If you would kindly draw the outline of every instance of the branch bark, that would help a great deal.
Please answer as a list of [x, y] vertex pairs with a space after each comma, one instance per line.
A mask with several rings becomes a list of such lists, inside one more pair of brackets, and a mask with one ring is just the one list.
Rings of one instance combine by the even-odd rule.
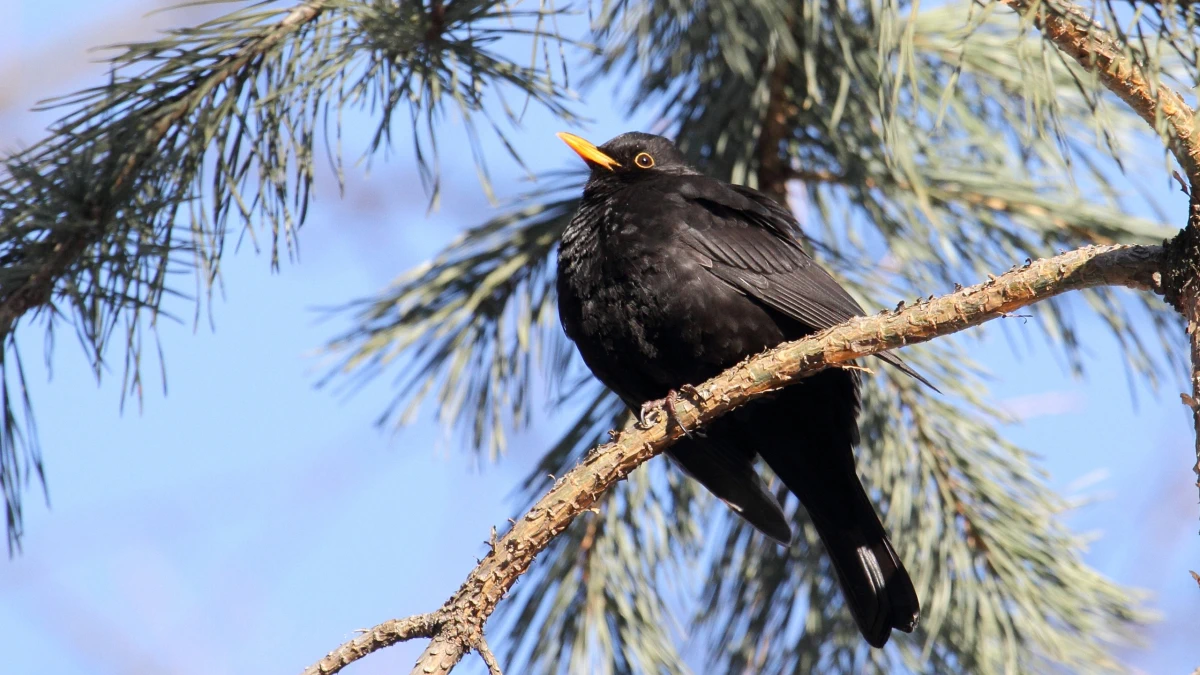
[[[845, 366], [864, 356], [954, 333], [1064, 292], [1100, 286], [1119, 286], [1158, 291], [1164, 255], [1163, 247], [1127, 246], [1090, 246], [1028, 264], [986, 282], [899, 310], [853, 320], [803, 340], [784, 344], [748, 360], [697, 387], [677, 407], [678, 420], [688, 429], [703, 425], [750, 401], [828, 367]], [[581, 464], [568, 473], [499, 539], [458, 590], [441, 608], [429, 614], [385, 623], [338, 648], [304, 671], [304, 675], [329, 675], [369, 653], [400, 641], [420, 637], [434, 638], [413, 669], [414, 675], [449, 672], [472, 648], [488, 656], [482, 648], [483, 626], [497, 605], [542, 550], [581, 513], [590, 508], [612, 486], [677, 440], [683, 433], [662, 414], [652, 428], [630, 428], [616, 435], [613, 441], [592, 450]]]
[[1186, 318], [1186, 331], [1189, 337], [1192, 370], [1191, 375], [1192, 393], [1181, 397], [1192, 413], [1195, 438], [1195, 463], [1192, 470], [1197, 476], [1196, 488], [1200, 491], [1200, 196], [1194, 183], [1191, 192], [1188, 225], [1173, 239], [1165, 244], [1166, 256], [1166, 268], [1164, 272], [1164, 283], [1165, 299]]

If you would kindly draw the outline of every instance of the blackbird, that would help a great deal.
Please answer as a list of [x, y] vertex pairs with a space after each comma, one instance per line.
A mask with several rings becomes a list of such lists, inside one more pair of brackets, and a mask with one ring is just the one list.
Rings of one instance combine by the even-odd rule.
[[[707, 177], [688, 164], [678, 149], [664, 137], [637, 132], [623, 134], [598, 147], [572, 134], [558, 134], [592, 169], [578, 211], [564, 232], [558, 255], [557, 288], [562, 325], [592, 372], [644, 420], [649, 406], [665, 402], [670, 418], [677, 389], [705, 381], [742, 360], [782, 342], [798, 339], [865, 313], [852, 297], [804, 251], [798, 239], [799, 225], [787, 209], [759, 191]], [[859, 440], [857, 417], [861, 406], [859, 373], [849, 369], [827, 369], [715, 420], [703, 430], [688, 434], [666, 451], [674, 462], [765, 535], [787, 546], [792, 530], [780, 505], [753, 467], [755, 456], [761, 457], [807, 510], [829, 554], [851, 613], [869, 645], [883, 647], [893, 628], [911, 633], [919, 619], [919, 602], [913, 586], [856, 473], [853, 447]], [[893, 355], [881, 353], [880, 358], [925, 382]]]

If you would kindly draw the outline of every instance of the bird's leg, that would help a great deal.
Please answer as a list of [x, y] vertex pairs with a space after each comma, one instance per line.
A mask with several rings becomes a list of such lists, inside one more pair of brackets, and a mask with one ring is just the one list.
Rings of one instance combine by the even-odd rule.
[[685, 436], [691, 438], [692, 434], [679, 420], [676, 408], [676, 402], [678, 398], [678, 392], [671, 388], [666, 396], [660, 399], [651, 400], [643, 403], [638, 415], [639, 425], [643, 428], [648, 428], [653, 425], [650, 421], [651, 413], [657, 412], [656, 407], [661, 406], [666, 410], [668, 427], [673, 422], [678, 426]]

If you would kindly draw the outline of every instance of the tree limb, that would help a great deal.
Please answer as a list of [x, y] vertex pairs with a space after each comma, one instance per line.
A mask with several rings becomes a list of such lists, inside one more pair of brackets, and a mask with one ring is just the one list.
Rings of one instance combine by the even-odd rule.
[[[947, 335], [1007, 314], [1019, 308], [1065, 292], [1100, 286], [1119, 286], [1158, 291], [1164, 255], [1163, 247], [1129, 246], [1090, 246], [1028, 264], [981, 284], [893, 312], [855, 319], [813, 336], [785, 344], [743, 362], [699, 386], [677, 406], [678, 420], [687, 428], [699, 427], [750, 401], [828, 367], [843, 367], [864, 356]], [[340, 647], [304, 671], [304, 675], [328, 675], [375, 650], [416, 636], [434, 638], [413, 669], [414, 675], [449, 672], [467, 652], [482, 645], [483, 626], [500, 601], [543, 549], [581, 513], [590, 508], [608, 489], [683, 435], [678, 425], [666, 423], [667, 415], [658, 415], [659, 422], [648, 429], [629, 428], [614, 436], [614, 441], [595, 448], [502, 536], [449, 600], [433, 613], [386, 623]]]
[[475, 650], [479, 653], [488, 669], [489, 675], [503, 675], [502, 670], [497, 659], [490, 649], [485, 640], [481, 637], [480, 641], [474, 646]]
[[1184, 316], [1190, 345], [1192, 394], [1183, 394], [1182, 400], [1191, 410], [1196, 441], [1195, 450], [1196, 462], [1192, 468], [1198, 479], [1195, 486], [1200, 490], [1200, 196], [1197, 192], [1197, 187], [1192, 186], [1188, 224], [1175, 238], [1166, 243], [1166, 263], [1163, 274], [1165, 299]]

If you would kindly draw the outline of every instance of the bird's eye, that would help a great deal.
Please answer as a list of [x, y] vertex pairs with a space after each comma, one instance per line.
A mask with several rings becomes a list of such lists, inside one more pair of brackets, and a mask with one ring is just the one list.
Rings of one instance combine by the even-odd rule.
[[654, 159], [648, 153], [642, 152], [637, 155], [634, 160], [635, 164], [640, 168], [647, 169], [654, 167]]

